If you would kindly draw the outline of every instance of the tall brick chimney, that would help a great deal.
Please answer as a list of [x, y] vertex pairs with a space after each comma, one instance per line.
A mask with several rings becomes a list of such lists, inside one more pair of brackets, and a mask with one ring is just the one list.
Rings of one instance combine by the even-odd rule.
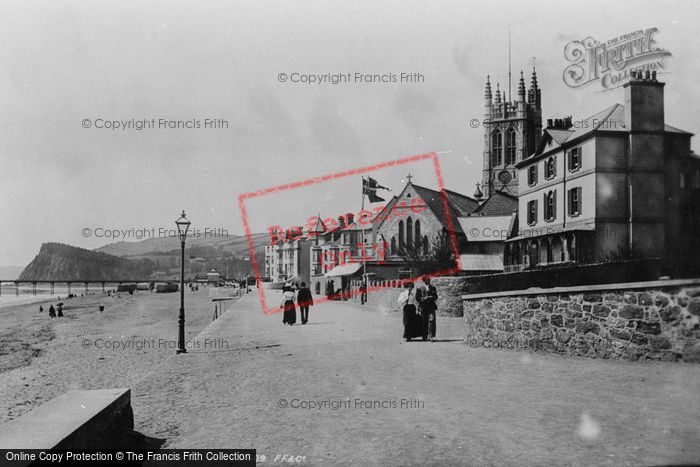
[[665, 83], [657, 82], [655, 70], [651, 73], [647, 70], [646, 72], [638, 71], [631, 72], [630, 80], [623, 85], [625, 92], [625, 117], [626, 131], [664, 131], [664, 89]]

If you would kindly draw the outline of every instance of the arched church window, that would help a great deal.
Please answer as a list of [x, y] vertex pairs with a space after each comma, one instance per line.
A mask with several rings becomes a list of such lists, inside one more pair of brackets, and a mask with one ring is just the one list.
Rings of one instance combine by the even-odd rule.
[[391, 239], [391, 247], [390, 249], [391, 255], [396, 255], [397, 253], [397, 248], [396, 239], [397, 238], [393, 237]]
[[403, 220], [400, 220], [398, 226], [399, 232], [398, 247], [399, 249], [403, 249], [405, 245], [404, 236], [405, 232], [404, 231], [404, 224]]
[[413, 222], [411, 217], [408, 217], [406, 225], [406, 242], [407, 246], [409, 249], [413, 249]]
[[509, 128], [506, 134], [506, 165], [514, 165], [516, 162], [516, 133], [513, 128]]
[[421, 227], [420, 220], [417, 219], [415, 222], [415, 228], [414, 226], [415, 234], [415, 239], [416, 247], [417, 251], [420, 247], [421, 237]]
[[502, 146], [503, 148], [502, 134], [499, 130], [495, 130], [492, 135], [492, 166], [498, 166], [502, 165]]
[[422, 246], [423, 254], [424, 256], [428, 256], [429, 252], [429, 244], [427, 235], [423, 237], [422, 242]]

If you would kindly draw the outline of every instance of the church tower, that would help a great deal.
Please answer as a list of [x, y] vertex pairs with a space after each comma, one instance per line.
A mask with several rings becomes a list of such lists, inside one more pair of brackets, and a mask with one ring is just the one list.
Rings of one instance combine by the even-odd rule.
[[521, 70], [516, 100], [508, 101], [505, 91], [501, 91], [498, 82], [494, 96], [488, 75], [485, 90], [485, 113], [483, 122], [484, 132], [483, 175], [481, 186], [485, 200], [496, 191], [503, 191], [514, 196], [518, 195], [518, 172], [515, 165], [535, 151], [541, 137], [542, 131], [541, 93], [538, 86], [536, 72], [533, 67], [530, 88], [526, 90], [525, 81]]

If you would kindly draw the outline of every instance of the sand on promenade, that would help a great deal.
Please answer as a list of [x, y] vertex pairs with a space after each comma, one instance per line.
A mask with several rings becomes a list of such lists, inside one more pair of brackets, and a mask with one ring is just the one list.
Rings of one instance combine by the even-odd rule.
[[700, 383], [700, 366], [686, 364], [634, 363], [470, 347], [461, 342], [461, 318], [438, 318], [438, 343], [404, 342], [401, 338], [401, 319], [398, 313], [382, 312], [350, 302], [334, 302], [312, 308], [310, 323], [305, 326], [282, 326], [281, 315], [263, 316], [254, 295], [249, 295], [234, 304], [224, 316], [204, 330], [197, 340], [226, 340], [227, 348], [203, 348], [172, 358], [131, 389], [137, 431], [162, 439], [170, 448], [254, 448], [272, 464], [277, 455], [300, 456], [304, 465], [455, 465], [488, 464], [655, 464], [692, 463], [700, 461], [700, 407], [697, 388]]
[[[0, 310], [0, 423], [17, 417], [38, 405], [72, 389], [91, 389], [117, 387], [130, 387], [175, 354], [180, 293], [159, 294], [138, 290], [133, 296], [122, 292], [120, 299], [99, 294], [70, 299], [63, 297], [65, 318], [48, 319], [48, 306], [57, 302], [43, 302], [44, 313], [39, 313], [39, 304], [8, 306]], [[206, 288], [195, 292], [186, 289], [186, 339], [191, 339], [212, 321], [214, 307]], [[105, 306], [104, 312], [97, 311], [100, 304]]]

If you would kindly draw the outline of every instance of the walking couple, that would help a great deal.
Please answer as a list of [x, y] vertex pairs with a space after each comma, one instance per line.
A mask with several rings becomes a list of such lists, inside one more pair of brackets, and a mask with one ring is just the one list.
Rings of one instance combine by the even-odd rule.
[[305, 282], [302, 282], [298, 292], [295, 294], [293, 286], [291, 284], [287, 284], [282, 288], [283, 296], [281, 306], [283, 310], [283, 323], [286, 325], [294, 325], [296, 322], [296, 313], [295, 302], [299, 305], [301, 316], [301, 324], [303, 325], [308, 322], [309, 307], [313, 305], [313, 298], [310, 289], [306, 287]]
[[403, 309], [403, 316], [404, 332], [403, 336], [407, 342], [414, 338], [420, 337], [424, 340], [428, 340], [432, 341], [436, 335], [436, 325], [437, 293], [436, 288], [430, 284], [430, 277], [423, 277], [422, 283], [417, 283], [415, 288], [412, 282], [405, 284], [406, 289], [399, 295], [398, 302]]

